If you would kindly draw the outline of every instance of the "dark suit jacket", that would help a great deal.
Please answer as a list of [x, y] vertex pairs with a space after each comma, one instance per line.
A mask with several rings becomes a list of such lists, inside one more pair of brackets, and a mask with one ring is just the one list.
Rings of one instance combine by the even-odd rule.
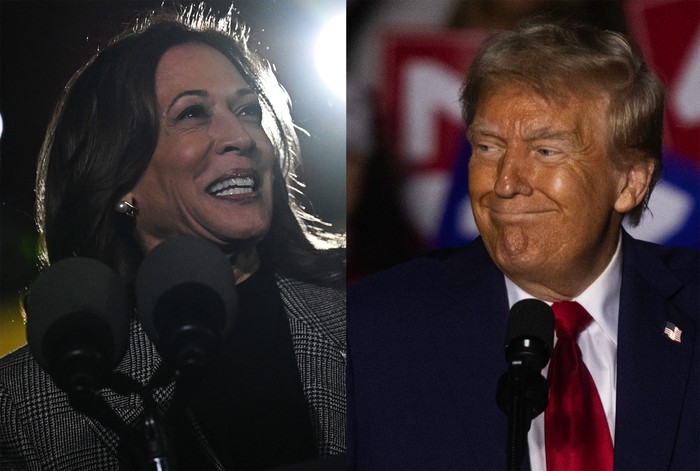
[[[504, 341], [509, 308], [504, 277], [490, 259], [480, 238], [461, 250], [438, 252], [366, 279], [350, 288], [348, 294], [348, 458], [351, 469], [505, 469], [507, 421], [495, 402], [497, 380], [505, 370]], [[696, 250], [668, 248], [635, 240], [625, 234], [623, 238], [623, 270], [618, 337], [617, 406], [615, 448], [615, 469], [700, 469], [700, 339], [698, 333], [700, 310], [700, 262]], [[679, 344], [662, 335], [668, 320], [683, 330]]]
[[[0, 470], [114, 470], [119, 469], [117, 458], [119, 440], [115, 433], [72, 409], [66, 396], [37, 364], [26, 346], [2, 358], [0, 362]], [[281, 297], [288, 316], [294, 349], [311, 415], [320, 455], [326, 455], [345, 451], [345, 298], [342, 292], [282, 277], [276, 277]], [[146, 384], [162, 360], [138, 322], [132, 320], [129, 349], [117, 369]], [[134, 395], [126, 397], [104, 390], [106, 401], [127, 424], [133, 424], [144, 410], [141, 401]], [[173, 395], [172, 385], [155, 391], [156, 401], [164, 409]], [[203, 434], [199, 433], [197, 439], [206, 451], [210, 448]]]

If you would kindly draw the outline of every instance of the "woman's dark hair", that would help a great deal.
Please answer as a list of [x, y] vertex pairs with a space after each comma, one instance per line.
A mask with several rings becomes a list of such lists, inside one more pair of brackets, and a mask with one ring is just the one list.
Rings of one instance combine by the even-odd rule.
[[67, 85], [56, 107], [39, 156], [36, 185], [36, 221], [39, 232], [39, 257], [41, 266], [74, 255], [98, 259], [112, 267], [130, 285], [143, 255], [132, 219], [114, 210], [119, 198], [133, 188], [148, 166], [158, 138], [159, 122], [155, 86], [156, 69], [163, 54], [172, 47], [182, 44], [197, 43], [212, 47], [227, 57], [257, 94], [263, 110], [263, 126], [274, 147], [278, 163], [273, 170], [273, 212], [270, 230], [257, 247], [262, 262], [280, 274], [323, 285], [340, 287], [344, 285], [344, 236], [324, 231], [324, 223], [304, 210], [298, 200], [304, 194], [294, 172], [299, 163], [299, 143], [291, 117], [289, 97], [277, 80], [269, 64], [248, 48], [248, 30], [230, 11], [222, 18], [216, 18], [201, 5], [177, 13], [157, 12], [137, 22], [130, 30], [114, 39], [73, 76]]

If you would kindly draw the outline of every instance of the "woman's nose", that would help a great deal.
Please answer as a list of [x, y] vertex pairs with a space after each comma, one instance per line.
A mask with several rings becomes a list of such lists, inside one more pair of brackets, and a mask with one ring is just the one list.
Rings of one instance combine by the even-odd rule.
[[216, 152], [219, 154], [231, 153], [246, 154], [250, 153], [256, 147], [256, 143], [246, 126], [234, 113], [228, 112], [223, 112], [215, 117], [215, 121], [210, 128], [210, 132], [214, 135], [216, 142]]

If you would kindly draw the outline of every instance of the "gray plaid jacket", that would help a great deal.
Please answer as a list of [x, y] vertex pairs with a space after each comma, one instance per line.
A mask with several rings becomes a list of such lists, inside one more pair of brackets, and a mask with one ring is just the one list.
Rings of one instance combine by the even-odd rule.
[[[0, 360], [0, 470], [26, 469], [35, 470], [111, 470], [120, 468], [117, 460], [118, 436], [97, 422], [75, 411], [70, 407], [66, 394], [59, 390], [34, 360], [28, 348], [24, 346]], [[277, 282], [289, 320], [295, 354], [316, 435], [320, 456], [345, 452], [345, 297], [343, 292], [277, 276]], [[138, 322], [132, 321], [128, 353], [117, 368], [145, 385], [162, 361]], [[121, 396], [104, 389], [103, 394], [108, 403], [127, 424], [134, 423], [144, 409], [137, 395]], [[163, 407], [173, 397], [173, 384], [155, 391], [156, 402]], [[205, 450], [211, 450], [201, 432], [198, 437]]]

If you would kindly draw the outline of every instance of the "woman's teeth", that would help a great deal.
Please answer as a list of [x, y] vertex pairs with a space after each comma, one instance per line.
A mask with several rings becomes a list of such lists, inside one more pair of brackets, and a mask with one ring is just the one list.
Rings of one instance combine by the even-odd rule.
[[233, 177], [212, 185], [207, 191], [214, 196], [226, 196], [236, 194], [242, 194], [254, 192], [254, 181], [252, 177]]

